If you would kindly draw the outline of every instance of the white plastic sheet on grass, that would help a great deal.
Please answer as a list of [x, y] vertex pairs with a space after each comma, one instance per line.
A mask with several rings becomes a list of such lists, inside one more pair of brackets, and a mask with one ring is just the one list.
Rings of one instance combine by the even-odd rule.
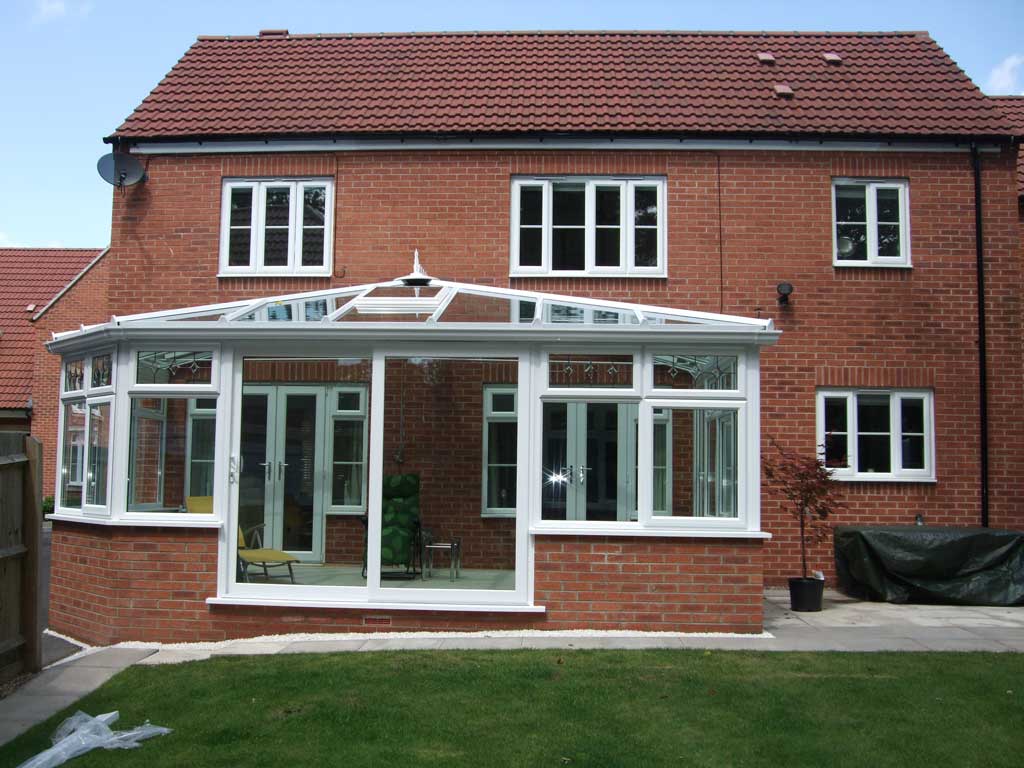
[[52, 768], [59, 766], [76, 757], [97, 748], [110, 749], [130, 749], [140, 747], [140, 742], [151, 737], [172, 733], [170, 728], [151, 725], [148, 721], [142, 725], [126, 731], [113, 731], [110, 726], [118, 720], [120, 712], [114, 711], [93, 717], [78, 710], [74, 715], [66, 719], [57, 729], [52, 738], [53, 746], [23, 763], [17, 768]]

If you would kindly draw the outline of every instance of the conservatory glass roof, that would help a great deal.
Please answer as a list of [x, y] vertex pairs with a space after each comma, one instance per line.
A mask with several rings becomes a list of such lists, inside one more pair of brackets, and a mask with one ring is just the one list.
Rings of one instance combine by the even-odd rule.
[[561, 332], [586, 329], [606, 331], [681, 330], [709, 330], [776, 335], [771, 320], [701, 312], [439, 280], [417, 272], [403, 278], [379, 283], [114, 317], [108, 322], [54, 335], [54, 341], [94, 335], [100, 331], [142, 329], [188, 333], [195, 329], [217, 330], [229, 336], [238, 331], [248, 336], [261, 330], [305, 329], [318, 335], [328, 329], [391, 329], [410, 333], [415, 328], [491, 330], [495, 332], [544, 328]]

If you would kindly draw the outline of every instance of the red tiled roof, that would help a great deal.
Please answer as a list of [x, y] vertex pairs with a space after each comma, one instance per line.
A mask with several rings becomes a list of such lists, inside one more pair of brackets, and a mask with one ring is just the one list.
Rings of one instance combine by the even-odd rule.
[[[0, 408], [25, 408], [31, 394], [31, 377], [37, 345], [36, 331], [29, 320], [100, 253], [102, 249], [66, 249], [0, 248]], [[34, 305], [32, 311], [26, 308]]]
[[[991, 98], [1010, 123], [1012, 129], [1020, 136], [1024, 137], [1024, 96], [1002, 96]], [[1018, 182], [1018, 196], [1024, 196], [1024, 143], [1019, 147], [1018, 154], [1017, 172]]]
[[[257, 37], [200, 37], [114, 135], [127, 138], [176, 138], [356, 134], [604, 132], [772, 135], [796, 134], [945, 136], [1006, 134], [1008, 126], [989, 100], [926, 33], [479, 32], [358, 35], [269, 35]], [[794, 95], [780, 98], [774, 86], [791, 86]], [[760, 62], [758, 53], [772, 53], [774, 63]], [[826, 60], [825, 53], [839, 54], [840, 62]]]

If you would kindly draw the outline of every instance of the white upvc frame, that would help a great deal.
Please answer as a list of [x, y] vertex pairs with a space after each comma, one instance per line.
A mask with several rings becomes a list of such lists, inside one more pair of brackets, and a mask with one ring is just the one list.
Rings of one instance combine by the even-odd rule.
[[[330, 276], [333, 271], [333, 246], [335, 186], [333, 177], [268, 177], [264, 178], [225, 178], [222, 183], [219, 277], [264, 275], [271, 276]], [[288, 256], [286, 266], [264, 266], [266, 202], [266, 190], [273, 187], [289, 187]], [[307, 187], [325, 187], [325, 207], [323, 263], [316, 266], [302, 266], [302, 239], [305, 226], [302, 201]], [[229, 265], [229, 251], [231, 199], [233, 189], [252, 189], [252, 209], [250, 225], [250, 246], [249, 263], [244, 266]]]
[[[909, 197], [909, 180], [903, 179], [850, 178], [839, 177], [833, 179], [831, 184], [832, 230], [832, 244], [833, 266], [838, 267], [911, 268]], [[867, 234], [866, 243], [866, 260], [841, 259], [838, 251], [837, 190], [838, 186], [865, 186], [865, 222]], [[900, 257], [878, 256], [878, 238], [877, 193], [878, 189], [895, 189], [899, 192], [900, 230]]]
[[[156, 344], [134, 345], [130, 348], [131, 352], [128, 386], [127, 390], [134, 394], [159, 393], [163, 392], [172, 397], [189, 395], [202, 398], [216, 398], [219, 391], [219, 381], [220, 367], [219, 363], [220, 345], [204, 342], [191, 344], [172, 342], [165, 344]], [[209, 383], [184, 383], [180, 384], [168, 383], [142, 384], [138, 383], [138, 363], [139, 353], [180, 353], [190, 354], [201, 353], [211, 353], [211, 376]]]
[[[825, 413], [825, 398], [843, 398], [846, 402], [848, 467], [830, 467], [833, 479], [851, 482], [936, 482], [934, 400], [934, 394], [931, 390], [892, 388], [840, 388], [826, 387], [816, 390], [816, 405], [817, 443], [820, 454], [824, 459], [824, 445], [826, 436]], [[857, 398], [862, 395], [885, 395], [889, 397], [889, 411], [890, 473], [862, 472], [858, 470], [858, 443]], [[923, 401], [924, 439], [924, 469], [902, 469], [902, 431], [901, 420], [902, 400], [919, 399]]]
[[[138, 396], [129, 400], [128, 418], [130, 423], [130, 439], [128, 444], [125, 481], [127, 485], [127, 510], [133, 512], [148, 512], [164, 510], [164, 487], [167, 431], [167, 398], [146, 396], [146, 399], [159, 399], [162, 407], [158, 410], [150, 408], [136, 407], [136, 403], [141, 401], [144, 397]], [[137, 444], [139, 421], [142, 417], [160, 423], [159, 469], [158, 467], [159, 485], [158, 499], [154, 502], [138, 504], [132, 501], [135, 491], [132, 482], [136, 469], [134, 458], [134, 449]], [[188, 469], [186, 469], [186, 488], [188, 481]]]
[[[517, 493], [515, 590], [400, 588], [383, 586], [380, 577], [380, 563], [385, 386], [385, 361], [390, 358], [426, 358], [452, 360], [464, 358], [518, 359], [518, 402], [528, 401], [531, 384], [532, 355], [519, 345], [505, 349], [494, 346], [399, 344], [377, 347], [369, 355], [364, 348], [338, 349], [337, 344], [276, 347], [263, 344], [257, 348], [241, 347], [232, 351], [238, 364], [232, 373], [232, 399], [239, 402], [242, 390], [242, 361], [250, 348], [253, 356], [291, 358], [339, 357], [372, 359], [369, 414], [368, 495], [369, 525], [367, 533], [367, 580], [365, 586], [297, 585], [238, 582], [235, 577], [237, 536], [238, 483], [233, 481], [229, 500], [231, 512], [221, 540], [218, 573], [218, 597], [209, 602], [274, 604], [301, 605], [327, 605], [372, 608], [451, 610], [532, 610], [532, 540], [529, 534], [529, 517], [523, 495]], [[528, 422], [520, 418], [517, 433], [517, 487], [525, 485], [529, 456]], [[231, 466], [236, 467], [239, 453], [240, 430], [236, 413], [230, 435]]]
[[[213, 421], [216, 430], [216, 405], [213, 409], [199, 408], [197, 404], [199, 400], [212, 399], [216, 398], [189, 398], [187, 408], [186, 444], [185, 451], [185, 477], [184, 481], [185, 495], [188, 496], [191, 488], [193, 461], [193, 434], [196, 421]], [[210, 460], [202, 460], [202, 463], [215, 464], [216, 456], [216, 450], [214, 450], [214, 458]], [[216, 447], [216, 435], [213, 442]]]
[[[629, 349], [612, 345], [588, 345], [584, 348], [540, 347], [535, 352], [534, 382], [537, 393], [530, 418], [535, 439], [530, 470], [531, 534], [609, 535], [659, 535], [768, 537], [760, 531], [760, 476], [752, 469], [760, 466], [760, 419], [759, 358], [757, 347], [719, 347], [677, 342], [672, 345], [659, 344]], [[637, 520], [602, 522], [542, 520], [542, 478], [543, 402], [589, 402], [639, 403], [636, 453], [639, 480], [636, 492]], [[653, 514], [653, 424], [655, 408], [716, 409], [737, 411], [737, 518], [706, 517], [671, 517]], [[553, 350], [565, 353], [633, 352], [635, 365], [643, 371], [634, 370], [634, 389], [548, 388], [548, 353]], [[681, 390], [653, 389], [653, 355], [668, 354], [670, 350], [676, 354], [737, 355], [737, 390]]]
[[[325, 406], [325, 449], [326, 473], [324, 491], [328, 501], [325, 505], [324, 515], [350, 515], [361, 516], [367, 512], [368, 478], [369, 422], [367, 413], [368, 405], [368, 385], [361, 384], [328, 385]], [[361, 425], [362, 438], [361, 443], [361, 489], [360, 502], [355, 505], [335, 503], [333, 491], [335, 459], [334, 454], [334, 428], [337, 421], [355, 422]], [[355, 411], [338, 409], [338, 396], [344, 393], [358, 395], [359, 405]]]
[[[518, 423], [519, 403], [518, 384], [490, 384], [483, 387], [483, 422], [482, 445], [482, 473], [481, 516], [485, 518], [514, 518], [516, 514], [516, 507], [488, 507], [489, 489], [490, 447], [489, 432], [492, 423]], [[513, 407], [511, 411], [494, 411], [492, 400], [494, 394], [511, 394], [513, 398]], [[518, 499], [519, 490], [517, 485], [516, 495]]]
[[[541, 276], [564, 277], [667, 277], [667, 179], [663, 176], [630, 177], [614, 176], [540, 176], [534, 177], [518, 176], [513, 178], [511, 186], [510, 273], [511, 277]], [[553, 206], [553, 185], [559, 183], [577, 183], [585, 185], [585, 215], [584, 232], [585, 267], [580, 270], [557, 270], [553, 268], [552, 256]], [[597, 266], [596, 261], [596, 188], [600, 187], [611, 186], [620, 188], [620, 263], [618, 267]], [[658, 217], [657, 256], [656, 265], [652, 267], [635, 265], [635, 190], [639, 187], [655, 187], [657, 194]], [[539, 187], [542, 191], [541, 266], [523, 266], [519, 264], [520, 238], [520, 193], [523, 187]]]
[[[116, 347], [102, 346], [67, 355], [61, 362], [59, 389], [57, 464], [55, 476], [54, 508], [56, 513], [77, 517], [109, 517], [111, 508], [112, 481], [115, 449], [114, 438], [114, 424], [117, 417], [114, 394], [119, 375], [117, 369], [118, 351]], [[81, 477], [78, 482], [68, 483], [81, 488], [81, 507], [63, 507], [62, 479], [65, 468], [65, 408], [69, 405], [81, 405], [84, 409], [84, 421], [82, 429], [82, 445], [80, 461]], [[91, 406], [105, 404], [109, 406], [105, 504], [87, 504], [90, 466]], [[111, 355], [111, 384], [92, 387], [92, 368], [94, 359], [104, 355]], [[82, 366], [82, 388], [73, 390], [66, 390], [66, 367], [69, 362], [80, 362]]]

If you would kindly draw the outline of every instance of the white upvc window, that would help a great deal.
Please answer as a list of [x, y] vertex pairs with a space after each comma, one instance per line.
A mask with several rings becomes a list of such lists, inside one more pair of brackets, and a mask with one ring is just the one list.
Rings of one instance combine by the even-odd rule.
[[818, 445], [826, 464], [838, 480], [896, 481], [933, 481], [935, 477], [934, 407], [932, 392], [923, 390], [886, 390], [870, 389], [858, 390], [820, 389], [817, 394]]
[[240, 275], [309, 275], [329, 276], [332, 270], [333, 212], [334, 185], [332, 179], [227, 179], [223, 182], [220, 254], [220, 272], [221, 276]]
[[329, 391], [327, 399], [328, 414], [331, 421], [331, 437], [327, 442], [328, 459], [331, 470], [330, 482], [331, 494], [328, 512], [332, 514], [365, 514], [367, 507], [367, 459], [369, 434], [367, 426], [367, 389], [365, 385], [337, 386]]
[[112, 444], [114, 365], [114, 350], [107, 349], [64, 359], [61, 381], [60, 441], [56, 507], [64, 513], [108, 514]]
[[482, 455], [483, 470], [482, 517], [511, 517], [516, 517], [517, 493], [516, 483], [517, 475], [518, 387], [514, 385], [488, 386], [484, 388], [483, 450]]
[[873, 180], [840, 178], [833, 180], [833, 255], [836, 266], [909, 267], [910, 262], [908, 183], [902, 180]]
[[216, 414], [217, 398], [198, 398], [188, 400], [188, 418], [186, 441], [186, 456], [187, 456], [185, 485], [187, 497], [213, 497], [215, 453]]
[[557, 275], [562, 276], [635, 276], [662, 277], [666, 275], [666, 183], [664, 177], [622, 178], [569, 176], [554, 178], [517, 178], [512, 181], [511, 208], [511, 276]]

